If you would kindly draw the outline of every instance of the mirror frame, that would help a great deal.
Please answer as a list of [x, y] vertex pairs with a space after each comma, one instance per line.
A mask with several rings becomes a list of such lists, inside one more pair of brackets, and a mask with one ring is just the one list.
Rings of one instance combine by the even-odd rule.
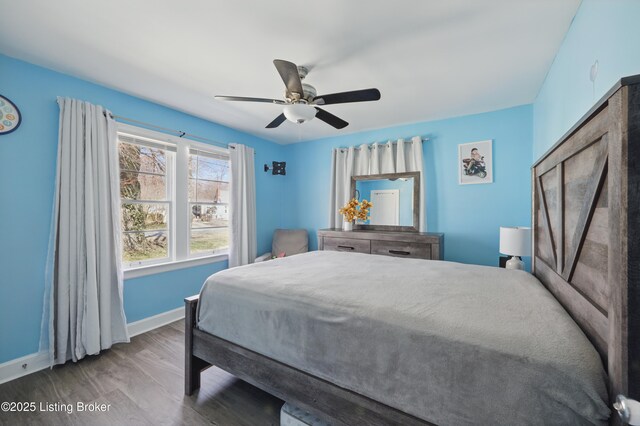
[[420, 214], [420, 172], [406, 172], [402, 173], [395, 173], [371, 175], [352, 176], [351, 181], [351, 198], [356, 198], [356, 181], [364, 181], [388, 179], [409, 178], [413, 178], [414, 183], [413, 188], [413, 226], [378, 225], [354, 224], [354, 229], [359, 230], [394, 231], [415, 232], [419, 232]]

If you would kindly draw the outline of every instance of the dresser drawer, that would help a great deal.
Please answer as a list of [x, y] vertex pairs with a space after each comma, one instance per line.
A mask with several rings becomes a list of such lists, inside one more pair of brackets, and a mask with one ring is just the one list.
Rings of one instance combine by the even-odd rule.
[[398, 241], [391, 241], [373, 240], [371, 243], [371, 253], [374, 254], [384, 255], [398, 257], [414, 258], [427, 259], [431, 259], [431, 245], [424, 243], [418, 243]]
[[365, 253], [368, 254], [371, 252], [371, 240], [356, 239], [344, 238], [328, 237], [324, 237], [324, 250], [351, 252]]

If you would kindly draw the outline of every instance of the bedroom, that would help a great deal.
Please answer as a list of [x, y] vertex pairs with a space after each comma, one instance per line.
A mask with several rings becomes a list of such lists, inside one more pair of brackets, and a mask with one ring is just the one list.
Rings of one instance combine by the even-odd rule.
[[[273, 269], [283, 264], [309, 284], [330, 274], [350, 290], [324, 295], [345, 308], [369, 301], [384, 311], [393, 300], [401, 305], [400, 316], [436, 313], [435, 299], [448, 308], [449, 292], [423, 295], [415, 314], [411, 298], [433, 288], [434, 282], [412, 282], [450, 264], [453, 276], [474, 266], [454, 288], [477, 305], [468, 315], [480, 324], [527, 307], [502, 279], [516, 275], [535, 287], [550, 306], [565, 306], [558, 314], [600, 361], [598, 415], [584, 415], [594, 423], [618, 422], [612, 403], [618, 393], [640, 400], [638, 317], [639, 291], [634, 242], [637, 181], [632, 180], [633, 145], [623, 171], [613, 150], [603, 156], [604, 143], [612, 150], [616, 132], [588, 146], [578, 168], [568, 158], [557, 164], [558, 153], [574, 152], [575, 138], [621, 92], [628, 98], [637, 81], [620, 79], [640, 74], [639, 28], [640, 2], [632, 0], [385, 2], [279, 2], [280, 8], [260, 2], [188, 2], [178, 10], [169, 2], [49, 2], [31, 0], [4, 4], [0, 20], [0, 93], [4, 117], [0, 137], [0, 397], [11, 409], [0, 412], [0, 424], [279, 424], [281, 420], [304, 422], [293, 409], [281, 415], [282, 404], [310, 412], [321, 423], [547, 424], [564, 422], [558, 411], [532, 412], [552, 405], [535, 401], [539, 394], [499, 409], [455, 387], [470, 386], [463, 351], [442, 344], [444, 364], [459, 376], [447, 378], [434, 373], [431, 394], [404, 376], [431, 347], [381, 354], [371, 342], [347, 353], [303, 335], [317, 325], [267, 315], [245, 334], [257, 346], [273, 343], [262, 359], [227, 367], [220, 359], [199, 375], [199, 368], [211, 362], [189, 352], [202, 336], [182, 318], [200, 303], [183, 300], [199, 294], [209, 276], [232, 279], [235, 271], [257, 272], [274, 293], [291, 278]], [[403, 177], [385, 184], [411, 183], [414, 196], [393, 223], [408, 229], [362, 229], [374, 223], [356, 222], [354, 230], [322, 230], [344, 227], [338, 210], [352, 197], [373, 192], [351, 176], [417, 171], [418, 178]], [[261, 360], [265, 371], [274, 371], [273, 359], [302, 372], [309, 388], [329, 381], [324, 401], [295, 389], [280, 389], [253, 377]], [[230, 328], [242, 329], [253, 313], [288, 312], [299, 304], [274, 305], [236, 317], [233, 297], [221, 293]], [[270, 350], [298, 348], [286, 339], [305, 343], [306, 356], [341, 368], [314, 371]], [[333, 339], [355, 334], [346, 319], [360, 315], [320, 311], [320, 298], [311, 311], [331, 325]], [[309, 113], [307, 102], [339, 118], [318, 115], [299, 125], [286, 118], [276, 128], [265, 128], [291, 104], [305, 106], [293, 115]], [[79, 167], [67, 153], [78, 140], [95, 142], [94, 161]], [[366, 251], [330, 258], [335, 265], [312, 274], [298, 259], [337, 255], [335, 250]], [[354, 353], [364, 369], [373, 353], [399, 362], [382, 362], [377, 372], [348, 375]], [[524, 251], [505, 253], [500, 227], [530, 227], [515, 234]], [[408, 329], [384, 323], [361, 333], [404, 340]], [[326, 94], [377, 88], [359, 94], [369, 101], [341, 104]], [[306, 67], [303, 102], [293, 88], [299, 80], [285, 61]], [[464, 174], [475, 147], [487, 175]], [[498, 268], [508, 255], [523, 257], [525, 272]], [[528, 376], [517, 364], [503, 383], [518, 387]], [[72, 125], [77, 115], [93, 116], [95, 133]], [[224, 101], [215, 95], [269, 98], [269, 103]], [[77, 403], [111, 404], [106, 412], [77, 411]], [[613, 210], [612, 196], [630, 195], [624, 211]], [[555, 192], [552, 185], [577, 176], [581, 183]], [[277, 255], [285, 257], [231, 269], [265, 254]], [[591, 183], [594, 209], [580, 209]], [[577, 388], [561, 395], [574, 402], [587, 390]], [[476, 384], [497, 404], [483, 375]], [[630, 114], [624, 134], [631, 141], [635, 122]], [[402, 270], [436, 265], [404, 278]], [[386, 265], [398, 273], [380, 284]], [[477, 329], [457, 317], [446, 321], [462, 321], [464, 333]], [[292, 239], [306, 254], [291, 255]], [[586, 237], [572, 243], [581, 223]], [[522, 330], [519, 339], [534, 338], [533, 330]], [[275, 164], [285, 162], [284, 174], [274, 174]], [[296, 234], [276, 233], [278, 229], [305, 230]], [[435, 260], [398, 259], [406, 254]], [[374, 378], [398, 385], [392, 391]], [[277, 331], [267, 343], [256, 338]], [[434, 366], [424, 359], [423, 375]], [[96, 279], [79, 278], [91, 269]], [[296, 382], [289, 370], [283, 383]], [[391, 290], [402, 284], [409, 294]], [[626, 175], [618, 186], [611, 178]], [[590, 244], [600, 237], [608, 244]]]

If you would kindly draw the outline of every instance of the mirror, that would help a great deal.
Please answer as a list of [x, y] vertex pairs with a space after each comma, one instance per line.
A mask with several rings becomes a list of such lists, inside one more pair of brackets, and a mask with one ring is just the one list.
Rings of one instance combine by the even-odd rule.
[[359, 176], [352, 177], [351, 186], [351, 196], [359, 201], [366, 200], [370, 201], [373, 205], [370, 210], [370, 218], [365, 222], [357, 221], [354, 229], [410, 231], [419, 231], [420, 183], [420, 172], [414, 172], [402, 173]]

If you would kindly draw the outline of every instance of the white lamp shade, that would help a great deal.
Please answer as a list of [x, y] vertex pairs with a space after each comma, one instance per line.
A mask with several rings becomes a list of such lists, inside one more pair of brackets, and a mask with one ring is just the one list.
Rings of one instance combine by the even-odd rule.
[[500, 253], [512, 256], [531, 256], [531, 228], [527, 227], [500, 227]]
[[290, 104], [285, 106], [283, 112], [286, 118], [290, 121], [300, 124], [310, 120], [314, 118], [317, 112], [314, 107], [306, 104]]

